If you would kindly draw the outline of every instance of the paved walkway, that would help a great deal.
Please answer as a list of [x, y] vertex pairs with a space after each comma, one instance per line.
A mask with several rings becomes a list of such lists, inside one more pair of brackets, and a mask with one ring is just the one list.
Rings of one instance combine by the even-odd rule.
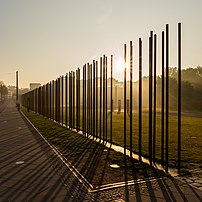
[[15, 105], [12, 101], [8, 101], [5, 105], [0, 105], [0, 189], [0, 201], [57, 201], [112, 201], [117, 202], [132, 201], [202, 201], [202, 192], [187, 183], [173, 178], [159, 179], [142, 183], [138, 183], [128, 186], [119, 187], [97, 192], [88, 192], [83, 184], [79, 181], [50, 148], [35, 130], [30, 125], [16, 109]]

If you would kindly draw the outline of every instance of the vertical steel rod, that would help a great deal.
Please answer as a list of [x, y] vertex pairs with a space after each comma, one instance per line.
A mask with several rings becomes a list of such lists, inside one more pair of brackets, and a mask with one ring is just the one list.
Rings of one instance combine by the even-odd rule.
[[105, 83], [106, 85], [105, 81], [106, 83], [105, 78], [105, 54], [103, 57], [103, 141], [105, 141]]
[[105, 64], [106, 62], [105, 66], [105, 70], [106, 74], [105, 72], [106, 84], [106, 89], [105, 87], [106, 91], [105, 95], [106, 93], [106, 102], [105, 100], [106, 104], [106, 142], [108, 139], [108, 102], [107, 104], [108, 98], [108, 94], [107, 87], [108, 89], [107, 78], [107, 57], [106, 55]]
[[55, 95], [54, 99], [56, 99], [54, 101], [55, 105], [54, 118], [55, 121], [57, 121], [57, 78], [55, 81], [55, 92], [54, 90]]
[[87, 70], [87, 137], [89, 133], [89, 122], [90, 118], [89, 107], [89, 96], [90, 98], [89, 91], [89, 71], [90, 73], [89, 62], [87, 65], [88, 72]]
[[161, 120], [161, 160], [163, 166], [164, 164], [164, 82], [165, 78], [164, 73], [164, 30], [162, 33], [162, 109], [161, 113], [162, 111]]
[[19, 88], [18, 85], [18, 71], [16, 71], [16, 107], [18, 107], [19, 102], [18, 89]]
[[112, 122], [113, 118], [112, 120], [113, 106], [113, 55], [111, 55], [111, 118], [110, 133], [110, 143], [112, 143]]
[[72, 86], [72, 91], [73, 91], [72, 95], [72, 99], [73, 105], [72, 103], [73, 111], [73, 118], [72, 116], [73, 124], [73, 128], [75, 128], [75, 72], [73, 72], [73, 76], [72, 83], [73, 81]]
[[102, 126], [102, 77], [103, 79], [102, 74], [102, 57], [100, 57], [100, 135], [99, 133], [100, 137], [100, 141], [101, 140]]
[[91, 115], [93, 115], [92, 110], [93, 112], [92, 102], [93, 98], [92, 97], [92, 64], [90, 64], [90, 133], [92, 136], [92, 129], [93, 123], [92, 125], [93, 119], [92, 121], [93, 116]]
[[64, 88], [63, 84], [64, 82], [64, 77], [63, 76], [61, 77], [62, 83], [61, 82], [62, 87], [61, 85], [62, 90], [61, 88], [62, 94], [61, 92], [62, 96], [61, 94], [62, 104], [62, 126], [64, 121], [63, 115], [64, 117], [64, 107], [63, 109], [64, 102], [63, 104], [64, 100], [64, 94], [63, 96]]
[[133, 48], [132, 41], [130, 41], [130, 156], [132, 159], [132, 105], [133, 95], [132, 93], [133, 89], [132, 84], [133, 86], [132, 81], [133, 77], [132, 76], [133, 72], [132, 67], [133, 69]]
[[181, 165], [181, 23], [178, 23], [178, 172], [180, 175]]
[[68, 96], [67, 95], [68, 91], [67, 86], [68, 88], [67, 74], [65, 76], [65, 122], [66, 128], [68, 124], [67, 119], [67, 102]]
[[83, 101], [82, 100], [83, 104], [82, 121], [82, 127], [83, 133], [85, 136], [85, 125], [84, 127], [85, 119], [85, 115], [84, 117], [85, 111], [85, 100], [84, 102], [85, 94], [85, 68], [83, 65], [83, 87], [82, 91], [83, 89], [82, 97], [83, 95], [82, 99]]
[[61, 112], [61, 77], [59, 77], [58, 80], [58, 123], [61, 123], [61, 116], [60, 118]]
[[142, 150], [142, 41], [140, 37], [139, 39], [139, 159], [141, 162]]
[[78, 67], [78, 130], [80, 130], [80, 70]]
[[49, 95], [50, 93], [49, 100], [50, 98], [49, 102], [50, 104], [49, 111], [50, 115], [49, 113], [50, 119], [52, 119], [51, 112], [52, 114], [52, 99], [51, 101], [52, 97], [52, 84], [50, 80], [49, 89]]
[[98, 135], [98, 61], [96, 61], [96, 139]]
[[126, 44], [124, 44], [124, 155], [126, 158]]
[[55, 118], [55, 82], [53, 79], [52, 83], [53, 81], [52, 90], [52, 102], [53, 100], [52, 104], [53, 108], [52, 109], [52, 118], [54, 122]]
[[152, 64], [153, 60], [152, 59], [153, 55], [152, 53], [153, 45], [152, 47], [153, 41], [153, 33], [151, 30], [151, 35], [149, 39], [149, 161], [151, 166], [152, 164]]
[[168, 172], [168, 143], [169, 127], [168, 129], [169, 125], [169, 26], [170, 25], [166, 24], [166, 160], [165, 164], [166, 168], [166, 172]]
[[95, 127], [96, 125], [95, 122], [96, 124], [95, 119], [95, 103], [96, 99], [95, 90], [95, 62], [93, 59], [93, 138], [95, 138]]
[[155, 160], [156, 146], [156, 51], [157, 41], [157, 37], [155, 33], [154, 35], [154, 86], [153, 88], [154, 92], [153, 97], [154, 95], [154, 103], [153, 118], [153, 161], [155, 164]]
[[69, 72], [69, 128], [72, 128], [72, 75], [71, 74], [73, 73]]
[[78, 70], [76, 70], [76, 129], [78, 133]]
[[86, 136], [86, 65], [85, 63], [84, 70], [84, 81], [85, 85], [84, 92], [85, 93], [84, 96], [85, 94], [84, 99], [84, 116], [85, 118], [84, 123], [84, 127], [85, 131], [84, 129], [85, 133]]

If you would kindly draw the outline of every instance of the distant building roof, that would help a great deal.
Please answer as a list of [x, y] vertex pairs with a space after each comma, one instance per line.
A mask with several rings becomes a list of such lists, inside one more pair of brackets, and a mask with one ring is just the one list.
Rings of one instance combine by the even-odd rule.
[[41, 86], [41, 84], [39, 83], [30, 83], [30, 90], [33, 90]]

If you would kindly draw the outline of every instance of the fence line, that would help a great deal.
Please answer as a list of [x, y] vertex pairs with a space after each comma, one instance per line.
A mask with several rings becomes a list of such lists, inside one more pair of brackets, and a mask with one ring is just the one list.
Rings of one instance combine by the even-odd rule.
[[[127, 65], [127, 45], [124, 43], [124, 63], [123, 72], [124, 76], [123, 89], [123, 97], [118, 100], [117, 96], [118, 86], [113, 77], [114, 67], [113, 62], [113, 56], [112, 54], [109, 61], [105, 54], [97, 61], [93, 60], [92, 64], [88, 63], [83, 65], [82, 72], [82, 80], [81, 77], [81, 71], [79, 67], [76, 72], [72, 71], [40, 87], [22, 95], [22, 105], [35, 112], [61, 124], [68, 128], [83, 132], [83, 134], [89, 138], [90, 134], [94, 138], [98, 138], [104, 142], [109, 142], [113, 143], [117, 132], [113, 130], [114, 126], [113, 117], [115, 117], [115, 112], [121, 114], [121, 99], [124, 105], [123, 112], [124, 117], [123, 124], [123, 138], [124, 154], [126, 157], [126, 148], [129, 147], [131, 158], [134, 147], [133, 136], [134, 127], [133, 120], [138, 119], [138, 129], [135, 137], [138, 138], [138, 146], [137, 148], [140, 161], [143, 154], [143, 136], [142, 122], [143, 116], [143, 95], [145, 95], [142, 84], [143, 80], [142, 75], [143, 68], [142, 51], [142, 39], [139, 37], [139, 57], [138, 55], [139, 68], [137, 71], [139, 74], [138, 97], [133, 94], [134, 90], [133, 85], [133, 74], [134, 70], [133, 63], [133, 44], [130, 40], [129, 49], [130, 72], [129, 89], [129, 101], [127, 98], [127, 77], [126, 73]], [[161, 43], [162, 51], [160, 55], [162, 61], [161, 66], [162, 74], [161, 79], [162, 83], [161, 90], [161, 133], [160, 160], [168, 173], [169, 157], [169, 67], [169, 25], [167, 24], [164, 38], [164, 30], [161, 36], [162, 38]], [[156, 154], [157, 150], [156, 145], [157, 99], [156, 76], [157, 62], [157, 35], [151, 31], [149, 38], [149, 79], [148, 86], [149, 90], [148, 95], [149, 99], [148, 128], [148, 150], [147, 155], [149, 158], [150, 165], [156, 162]], [[178, 25], [178, 137], [176, 141], [178, 142], [178, 171], [180, 174], [181, 152], [181, 22]], [[133, 104], [133, 100], [138, 100], [138, 116], [134, 117], [135, 106]], [[129, 146], [127, 142], [127, 113], [129, 117]], [[109, 79], [107, 74], [110, 69], [110, 74]]]

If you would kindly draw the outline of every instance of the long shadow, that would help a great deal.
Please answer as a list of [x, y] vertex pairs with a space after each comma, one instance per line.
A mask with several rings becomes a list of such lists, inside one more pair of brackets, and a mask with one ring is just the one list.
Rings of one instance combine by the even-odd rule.
[[[100, 179], [98, 184], [101, 185], [103, 184], [103, 181], [107, 166], [107, 162], [106, 160], [102, 170]], [[95, 201], [98, 201], [100, 196], [100, 192], [96, 192], [94, 196]], [[110, 149], [108, 149], [106, 155], [106, 159], [108, 159], [110, 153]]]
[[[99, 144], [95, 144], [95, 147], [91, 148], [92, 150], [93, 148], [93, 152], [95, 152], [99, 155], [95, 155], [90, 153], [87, 159], [86, 158], [86, 162], [83, 166], [80, 171], [89, 182], [91, 183], [93, 180], [100, 157], [104, 149], [102, 145], [100, 146]], [[79, 190], [79, 194], [75, 196], [75, 200], [77, 201], [81, 201], [88, 193], [85, 187], [83, 187], [83, 188]], [[76, 182], [74, 183], [73, 183], [70, 189], [71, 190], [73, 190], [74, 187]], [[91, 146], [90, 144], [89, 146]]]
[[[22, 177], [22, 182], [20, 178], [16, 183], [11, 186], [14, 187], [20, 187], [17, 189], [22, 190], [17, 192], [14, 190], [11, 192], [9, 192], [3, 196], [6, 198], [12, 196], [12, 197], [16, 197], [21, 195], [27, 189], [33, 186], [33, 183], [43, 174], [44, 170], [48, 169], [50, 165], [49, 166], [49, 162], [46, 162], [46, 163], [44, 166], [42, 162], [40, 166], [36, 166], [36, 171], [34, 171], [34, 173], [27, 174], [29, 175], [25, 177]], [[13, 177], [8, 178], [5, 181], [4, 179], [4, 184], [7, 180], [11, 179], [16, 176], [17, 176], [18, 173], [23, 172], [24, 169], [30, 165], [26, 165], [28, 166], [24, 167], [13, 175], [11, 176]], [[51, 174], [51, 173], [52, 172], [48, 173]]]
[[[86, 138], [81, 136], [81, 137], [76, 140], [79, 141], [77, 140], [81, 141], [83, 138], [83, 142], [89, 141], [88, 145], [93, 143], [90, 142], [92, 141], [90, 141]], [[84, 193], [86, 194], [82, 193], [82, 196], [86, 195], [88, 193], [86, 189], [82, 189], [84, 190], [81, 192], [86, 192]], [[76, 178], [76, 182], [74, 182], [73, 188], [74, 190], [75, 183], [80, 185], [80, 183]], [[79, 148], [75, 147], [75, 150], [71, 152], [72, 154]], [[76, 161], [79, 162], [78, 158], [77, 157]], [[69, 171], [69, 175], [72, 175], [71, 171], [70, 173]], [[72, 144], [76, 143], [72, 141]], [[76, 197], [78, 195], [79, 197], [80, 193], [79, 196], [77, 192]], [[67, 145], [66, 148], [67, 149], [68, 149]], [[86, 143], [85, 146], [87, 147]], [[65, 151], [64, 152], [65, 154]], [[68, 155], [69, 157], [69, 154]]]
[[[89, 158], [89, 159], [91, 162], [89, 165], [89, 169], [87, 171], [85, 176], [91, 184], [92, 182], [94, 177], [97, 169], [98, 168], [100, 159], [103, 154], [104, 150], [104, 147], [102, 145], [98, 145], [98, 143], [96, 148], [94, 148], [92, 156], [94, 156], [94, 158], [90, 159], [90, 155]], [[96, 152], [96, 156], [95, 154]]]
[[[18, 154], [14, 154], [16, 155], [11, 157], [13, 158], [15, 159], [11, 161], [10, 161], [6, 164], [0, 168], [0, 169], [4, 169], [2, 168], [9, 166], [10, 164], [22, 159], [22, 158], [28, 154], [30, 154], [30, 152], [32, 152], [38, 148], [41, 148], [39, 147], [35, 148], [31, 149], [33, 150], [29, 150], [27, 154], [26, 153], [21, 155], [16, 158], [14, 157], [16, 156], [22, 152], [23, 151], [19, 152], [16, 153]], [[40, 153], [42, 152], [40, 151], [36, 153], [33, 154], [36, 155]], [[8, 156], [8, 160], [12, 159], [11, 158], [10, 156], [10, 159]], [[0, 174], [0, 178], [1, 176], [3, 174]], [[26, 149], [23, 150], [26, 151]], [[32, 157], [31, 155], [30, 159]]]
[[125, 201], [128, 202], [129, 200], [129, 196], [128, 183], [127, 185], [128, 179], [128, 175], [127, 164], [127, 160], [125, 155], [124, 157], [124, 161], [125, 167], [124, 169], [125, 173], [124, 171], [125, 179], [125, 184], [126, 182], [125, 187]]
[[[134, 190], [136, 198], [137, 201], [140, 202], [142, 201], [140, 191], [139, 185], [138, 184], [134, 184]], [[137, 180], [137, 176], [135, 168], [135, 164], [134, 159], [130, 160], [132, 161], [132, 171], [133, 179], [136, 180]]]
[[[16, 171], [16, 167], [12, 167], [12, 168], [1, 174], [0, 177], [4, 177], [8, 174], [13, 173], [11, 175], [1, 182], [2, 184], [8, 180], [11, 179], [16, 176], [19, 172], [17, 169]], [[25, 164], [21, 170], [20, 171], [22, 171], [28, 167], [30, 167], [28, 166], [36, 161], [34, 160], [36, 160], [43, 156], [43, 154], [39, 155], [41, 156], [37, 156], [31, 160], [29, 164]], [[40, 153], [42, 152], [37, 152]], [[13, 172], [14, 171], [16, 172]]]
[[[87, 154], [88, 156], [89, 151], [88, 150], [93, 143], [93, 142], [86, 140], [87, 142], [87, 144], [85, 144], [85, 147], [89, 148], [84, 150], [83, 149], [79, 151], [83, 151], [81, 152], [83, 153], [79, 152], [80, 154], [80, 156], [75, 158], [71, 161], [72, 165], [74, 165], [74, 168], [75, 166], [77, 170], [86, 178], [85, 174], [86, 166], [87, 161], [88, 163], [90, 162], [90, 158], [87, 159], [85, 164], [84, 164], [82, 168], [79, 167], [79, 166], [85, 157]], [[73, 155], [76, 151], [75, 149], [71, 154]], [[78, 147], [77, 150], [79, 150]]]
[[[149, 196], [152, 202], [153, 200], [154, 202], [157, 201], [155, 195], [151, 182], [148, 180], [146, 182], [147, 190], [149, 194]], [[147, 170], [143, 164], [142, 162], [142, 164], [144, 175], [145, 178], [149, 178], [148, 171]], [[154, 172], [158, 172], [153, 168], [152, 168]]]
[[34, 141], [30, 141], [35, 143], [32, 143], [32, 144], [28, 142], [30, 144], [28, 145], [23, 146], [19, 148], [18, 149], [16, 153], [16, 150], [12, 151], [11, 150], [8, 154], [7, 152], [6, 154], [1, 156], [1, 158], [0, 163], [1, 161], [5, 161], [9, 158], [11, 158], [9, 156], [13, 155], [11, 154], [15, 154], [15, 155], [22, 152], [28, 148], [33, 146], [37, 143]]
[[[26, 187], [26, 188], [31, 186], [35, 181], [36, 180], [40, 177], [41, 174], [43, 174], [43, 171], [50, 167], [50, 162], [47, 161], [45, 165], [42, 162], [41, 166], [37, 167], [37, 171], [31, 175], [30, 176], [30, 177], [22, 182], [17, 184], [19, 186], [22, 188], [22, 187]], [[42, 187], [49, 183], [50, 180], [52, 175], [58, 172], [59, 168], [58, 169], [57, 171], [56, 169], [53, 173], [52, 169], [49, 173], [45, 174], [50, 178], [46, 180], [42, 179], [39, 183], [39, 187], [37, 184], [36, 186], [38, 187], [34, 187], [32, 190], [33, 194], [34, 192], [35, 194], [36, 195], [30, 194], [25, 197], [25, 199], [32, 197], [30, 198], [37, 196], [37, 195]], [[17, 194], [17, 197], [15, 193], [8, 194], [16, 197], [14, 198], [16, 198], [24, 191], [20, 191], [22, 192]], [[56, 184], [59, 184], [59, 181], [57, 181], [54, 185], [55, 189], [57, 188]], [[23, 170], [22, 168], [21, 172]], [[56, 198], [58, 197], [56, 196], [55, 196]], [[38, 157], [37, 158], [38, 160]], [[62, 185], [61, 186], [62, 188]], [[36, 191], [37, 190], [39, 191]]]
[[[175, 179], [173, 179], [172, 177], [170, 178], [173, 183], [181, 196], [184, 201], [188, 201], [188, 200], [185, 195], [176, 182]], [[193, 187], [188, 184], [188, 186], [190, 189], [199, 200], [200, 202], [201, 198], [198, 194]]]

